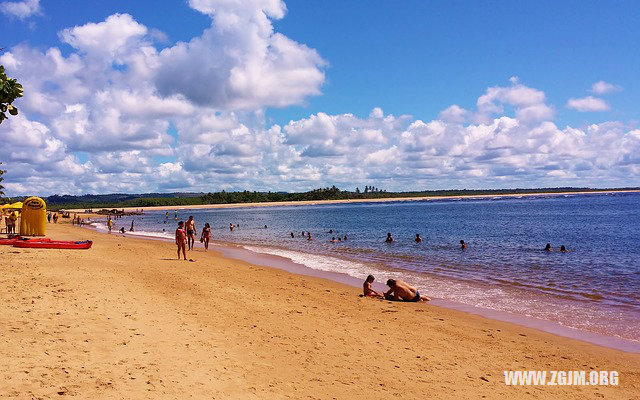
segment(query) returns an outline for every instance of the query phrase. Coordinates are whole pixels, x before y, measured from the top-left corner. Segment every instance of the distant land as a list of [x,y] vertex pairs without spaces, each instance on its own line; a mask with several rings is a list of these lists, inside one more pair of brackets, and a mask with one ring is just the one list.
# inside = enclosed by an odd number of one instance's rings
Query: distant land
[[[339,200],[356,200],[361,201],[381,199],[394,199],[428,197],[456,197],[504,195],[517,195],[555,193],[639,191],[640,187],[614,188],[584,188],[568,187],[524,189],[520,188],[512,189],[467,189],[433,190],[398,192],[389,192],[373,187],[366,186],[364,190],[348,191],[333,186],[304,192],[263,192],[249,191],[197,193],[180,192],[176,193],[116,194],[93,195],[89,194],[76,196],[72,195],[56,195],[45,197],[48,208],[53,210],[66,209],[129,208],[140,208],[162,206],[189,206],[223,204],[265,203],[284,202]],[[22,200],[26,197],[13,197],[3,202]]]

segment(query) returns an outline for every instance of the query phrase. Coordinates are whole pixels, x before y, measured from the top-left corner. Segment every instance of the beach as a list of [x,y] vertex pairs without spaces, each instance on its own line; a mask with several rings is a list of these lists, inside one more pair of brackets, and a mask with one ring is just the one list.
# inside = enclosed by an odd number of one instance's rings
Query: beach
[[[602,398],[633,399],[640,393],[640,355],[615,350],[453,310],[422,304],[395,303],[358,297],[359,289],[342,284],[225,258],[199,247],[188,254],[195,262],[177,261],[173,243],[100,233],[64,224],[49,224],[48,236],[57,239],[94,239],[93,248],[83,251],[19,249],[7,246],[0,247],[2,258],[0,348],[5,360],[0,367],[0,396],[23,398],[49,398],[69,395],[81,398],[384,398],[389,396],[451,398]],[[618,371],[619,386],[507,386],[504,382],[504,370]]]
[[[142,207],[115,207],[119,210],[123,210],[126,212],[134,212],[142,209],[148,211],[153,210],[164,211],[188,209],[205,209],[228,208],[255,207],[300,206],[309,205],[332,204],[370,203],[393,202],[428,201],[438,200],[477,199],[532,197],[566,195],[583,195],[596,194],[619,193],[639,193],[640,190],[603,190],[601,191],[561,192],[539,193],[499,194],[477,195],[451,196],[436,196],[402,197],[335,200],[316,200],[294,201],[265,202],[249,203],[215,204],[187,205],[158,206]],[[86,209],[68,209],[67,211],[79,213],[84,213]],[[108,207],[110,210],[114,207]]]

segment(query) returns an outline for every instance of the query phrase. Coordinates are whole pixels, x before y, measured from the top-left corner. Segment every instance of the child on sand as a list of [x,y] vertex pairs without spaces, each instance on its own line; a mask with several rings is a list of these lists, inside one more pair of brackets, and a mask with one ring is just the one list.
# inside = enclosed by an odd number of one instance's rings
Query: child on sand
[[180,221],[176,230],[175,235],[177,250],[178,259],[180,259],[180,252],[182,251],[183,256],[186,261],[186,232],[184,228],[184,222]]
[[368,276],[363,284],[363,293],[365,297],[369,297],[384,298],[383,294],[376,291],[371,288],[371,284],[373,283],[375,279],[373,275],[368,275]]

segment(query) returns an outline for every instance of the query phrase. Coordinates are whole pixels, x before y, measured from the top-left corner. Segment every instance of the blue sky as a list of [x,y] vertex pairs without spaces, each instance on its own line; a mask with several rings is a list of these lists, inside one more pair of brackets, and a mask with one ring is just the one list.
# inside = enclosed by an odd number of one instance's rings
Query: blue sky
[[[110,191],[256,189],[302,190],[334,184],[347,189],[376,178],[379,186],[394,190],[459,187],[604,186],[639,186],[640,167],[633,153],[638,150],[640,31],[635,20],[640,8],[639,2],[541,1],[537,2],[405,1],[307,1],[252,0],[238,3],[216,0],[166,1],[64,1],[1,2],[0,37],[5,38],[0,62],[25,84],[26,98],[15,103],[24,111],[19,120],[0,126],[5,139],[20,137],[13,151],[0,152],[4,164],[27,172],[6,175],[6,187],[18,194],[35,191],[80,193]],[[40,164],[21,155],[39,149],[49,154]],[[74,89],[62,95],[57,88],[73,76]],[[33,174],[47,163],[52,175],[44,180]],[[44,99],[55,102],[56,112],[43,112]],[[116,97],[129,106],[125,109],[106,101]],[[45,78],[51,66],[59,69],[54,78]],[[179,111],[162,114],[167,104]],[[68,169],[76,179],[61,179]],[[58,48],[62,62],[49,51]],[[81,73],[95,70],[94,80]],[[157,104],[153,112],[143,106]],[[192,148],[201,162],[193,161]],[[102,118],[116,120],[109,126]],[[137,63],[143,57],[144,71]]]

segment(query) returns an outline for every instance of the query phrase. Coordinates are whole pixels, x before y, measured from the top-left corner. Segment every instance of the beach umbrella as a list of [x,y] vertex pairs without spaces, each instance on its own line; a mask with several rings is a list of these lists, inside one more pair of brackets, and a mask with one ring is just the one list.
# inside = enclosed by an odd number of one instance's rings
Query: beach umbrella
[[11,203],[11,208],[18,209],[22,209],[23,207],[23,203],[21,202],[16,202],[12,204]]

